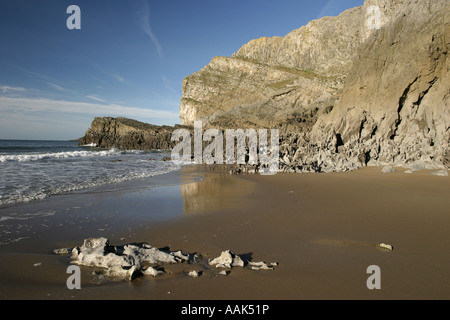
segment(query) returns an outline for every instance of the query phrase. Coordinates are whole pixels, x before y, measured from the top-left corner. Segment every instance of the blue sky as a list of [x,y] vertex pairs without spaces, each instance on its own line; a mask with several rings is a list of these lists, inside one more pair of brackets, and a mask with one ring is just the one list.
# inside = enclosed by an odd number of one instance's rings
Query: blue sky
[[[123,116],[158,125],[181,123],[178,116],[183,78],[199,70],[210,62],[214,56],[230,56],[248,41],[265,36],[283,36],[317,18],[337,15],[346,9],[362,5],[364,0],[319,0],[311,1],[289,0],[278,1],[270,0],[91,0],[0,0],[0,139],[74,139],[82,136],[95,116]],[[66,20],[72,15],[65,12],[70,5],[78,5],[81,11],[81,29],[68,30]]]

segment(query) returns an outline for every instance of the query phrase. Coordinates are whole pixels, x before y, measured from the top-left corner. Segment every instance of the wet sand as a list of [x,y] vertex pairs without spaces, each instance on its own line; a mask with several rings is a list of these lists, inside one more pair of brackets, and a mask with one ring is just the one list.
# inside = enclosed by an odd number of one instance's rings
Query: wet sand
[[[184,169],[172,185],[148,190],[138,186],[131,190],[90,193],[56,198],[40,204],[48,210],[77,207],[71,215],[56,214],[33,220],[37,231],[29,238],[0,246],[0,299],[127,299],[166,300],[299,300],[322,299],[449,299],[450,233],[450,178],[431,175],[429,170],[406,175],[401,168],[394,173],[382,174],[380,168],[366,168],[353,172],[325,174],[291,174],[230,176],[219,171],[209,172],[190,167]],[[104,279],[92,274],[92,268],[82,267],[82,290],[68,290],[66,286],[68,257],[51,254],[55,248],[80,246],[86,237],[107,237],[113,246],[136,242],[146,242],[155,247],[168,247],[202,256],[200,264],[178,264],[165,266],[167,273],[157,277],[140,277],[131,282]],[[207,259],[215,258],[227,248],[254,261],[279,262],[274,270],[256,270],[234,267],[228,276],[217,275],[218,271],[208,266]],[[368,290],[366,283],[368,277],[367,268],[372,265],[380,266],[381,290]],[[168,218],[149,218],[144,212],[160,212]],[[382,250],[377,245],[382,242],[394,245],[394,251]],[[199,278],[188,277],[185,273],[195,269],[203,272]]]

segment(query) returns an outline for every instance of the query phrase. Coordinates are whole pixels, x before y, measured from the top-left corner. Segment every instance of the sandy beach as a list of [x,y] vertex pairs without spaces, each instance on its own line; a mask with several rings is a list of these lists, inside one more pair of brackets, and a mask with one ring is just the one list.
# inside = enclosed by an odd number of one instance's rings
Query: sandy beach
[[[2,209],[2,215],[13,214],[15,210],[29,210],[35,212],[54,212],[21,223],[30,230],[27,236],[0,246],[0,299],[77,299],[216,300],[406,299],[450,299],[450,284],[448,273],[450,262],[449,240],[450,220],[449,207],[450,179],[423,171],[407,174],[399,167],[395,173],[383,174],[380,167],[369,167],[352,172],[324,174],[279,174],[272,176],[251,175],[231,176],[225,171],[186,166],[180,172],[172,173],[162,185],[145,186],[145,181],[109,189],[63,195],[14,208]],[[182,263],[164,266],[166,273],[156,277],[142,276],[132,281],[111,279],[99,276],[89,267],[81,267],[81,290],[69,290],[66,285],[69,257],[52,254],[53,249],[81,246],[84,239],[90,237],[107,237],[112,245],[145,242],[157,248],[167,247],[200,256],[197,264]],[[220,270],[208,265],[207,261],[220,255],[223,250],[229,250],[252,261],[278,262],[274,270],[253,270],[248,267],[233,267],[227,276],[217,274]],[[369,290],[366,283],[370,275],[366,271],[372,264],[380,267],[381,290]],[[193,278],[186,274],[193,270],[201,271],[201,277]],[[380,242],[393,245],[392,251],[379,248]],[[8,221],[1,221],[5,231]]]

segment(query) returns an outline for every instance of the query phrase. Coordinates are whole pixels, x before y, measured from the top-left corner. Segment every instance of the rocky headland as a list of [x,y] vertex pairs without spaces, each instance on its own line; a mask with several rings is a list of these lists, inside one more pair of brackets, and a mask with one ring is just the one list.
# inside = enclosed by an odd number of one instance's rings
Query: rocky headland
[[[201,120],[204,128],[234,129],[263,128],[280,130],[280,172],[321,172],[346,171],[373,165],[403,166],[412,169],[448,169],[450,165],[449,141],[450,137],[450,82],[448,56],[450,37],[450,3],[445,0],[366,0],[363,6],[350,9],[335,17],[326,17],[313,21],[283,37],[264,38],[253,40],[243,46],[231,57],[214,57],[209,64],[183,80],[180,116],[182,125],[191,128],[195,120]],[[126,122],[109,118],[95,120],[83,139],[83,143],[96,143],[100,146],[112,146],[138,149],[171,147],[170,136],[172,128],[143,125],[140,130],[131,129]]]
[[127,150],[168,150],[172,149],[175,143],[171,141],[172,132],[177,129],[184,127],[179,125],[171,126],[159,126],[141,122],[135,120],[122,117],[112,118],[114,117],[96,117],[93,121],[83,137],[79,139],[79,145],[88,145],[103,148],[115,148]]

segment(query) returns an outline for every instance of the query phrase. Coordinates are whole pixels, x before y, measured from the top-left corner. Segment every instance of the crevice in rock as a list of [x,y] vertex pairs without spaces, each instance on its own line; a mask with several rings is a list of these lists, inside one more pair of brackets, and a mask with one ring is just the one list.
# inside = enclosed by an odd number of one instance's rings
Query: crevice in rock
[[371,159],[370,152],[371,151],[367,151],[364,153],[365,161],[365,165],[367,166]]
[[362,134],[363,128],[364,130],[364,125],[366,121],[366,119],[365,119],[361,121],[361,123],[359,131],[359,140],[361,140]]
[[324,110],[324,114],[329,114],[334,108],[335,107],[331,105],[331,106],[326,107]]
[[429,83],[429,87],[419,95],[419,97],[417,101],[413,103],[413,105],[420,106],[421,103],[423,99],[436,82],[438,78],[436,77],[431,81]]
[[277,94],[272,96],[272,99],[281,97],[282,96],[289,94],[293,91],[295,90],[293,89],[291,90]]
[[336,147],[335,152],[338,153],[339,153],[338,147],[339,149],[339,147],[344,145],[344,143],[342,139],[341,134],[336,134]]
[[417,76],[408,86],[404,91],[402,95],[399,100],[399,106],[397,111],[398,117],[395,124],[395,128],[393,133],[390,137],[390,140],[394,140],[395,137],[397,133],[398,128],[402,121],[401,114],[400,114],[403,108],[407,98],[409,92],[412,86],[419,78]]
[[375,127],[371,133],[371,139],[374,137],[378,128],[378,126],[375,126]]

